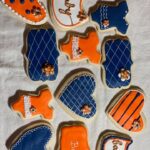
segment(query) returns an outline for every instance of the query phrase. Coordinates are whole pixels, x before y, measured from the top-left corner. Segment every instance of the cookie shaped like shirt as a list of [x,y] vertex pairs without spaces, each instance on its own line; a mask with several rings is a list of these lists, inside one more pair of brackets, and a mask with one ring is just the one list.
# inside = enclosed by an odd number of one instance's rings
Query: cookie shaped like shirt
[[114,27],[117,28],[118,31],[124,34],[126,33],[128,28],[128,24],[125,18],[128,12],[128,8],[127,3],[126,1],[119,1],[121,2],[116,2],[116,4],[112,5],[106,5],[108,4],[104,5],[104,4],[101,5],[99,1],[95,7],[97,7],[98,4],[98,8],[93,12],[91,12],[91,16],[92,20],[98,23],[101,30],[104,30],[109,29]]
[[[28,63],[27,70],[28,74],[31,79],[31,80],[36,81],[43,80],[41,81],[51,80],[55,80],[57,76],[58,72],[58,62],[57,57],[58,59],[59,54],[56,43],[56,36],[55,32],[52,28],[44,29],[40,28],[42,29],[33,29],[29,31],[27,38],[27,51],[26,56]],[[53,70],[53,72],[48,74],[48,75],[44,73],[43,68],[44,65],[48,67],[52,66]]]

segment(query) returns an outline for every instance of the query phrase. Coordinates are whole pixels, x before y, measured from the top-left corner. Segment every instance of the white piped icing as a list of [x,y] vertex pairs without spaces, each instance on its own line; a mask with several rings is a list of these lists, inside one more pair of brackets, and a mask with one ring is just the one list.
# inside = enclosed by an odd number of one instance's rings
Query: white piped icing
[[32,115],[30,111],[31,105],[30,96],[24,96],[24,108],[25,114],[25,118],[30,118]]
[[79,58],[78,50],[79,48],[79,37],[73,36],[72,43],[72,51],[73,59],[78,58]]

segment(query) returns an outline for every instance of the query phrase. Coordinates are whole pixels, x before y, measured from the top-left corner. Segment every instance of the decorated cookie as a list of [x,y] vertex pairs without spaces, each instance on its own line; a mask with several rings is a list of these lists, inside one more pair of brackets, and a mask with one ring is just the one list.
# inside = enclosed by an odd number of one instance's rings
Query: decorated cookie
[[119,88],[124,87],[129,85],[131,81],[131,67],[133,63],[132,61],[131,54],[131,46],[128,38],[127,37],[117,36],[113,36],[105,39],[102,47],[102,52],[103,58],[102,62],[103,66],[103,73],[102,77],[105,84],[110,88]]
[[12,110],[20,114],[23,119],[30,119],[37,116],[40,116],[45,119],[52,119],[53,115],[53,108],[49,107],[49,104],[52,99],[52,95],[49,89],[44,87],[44,88],[39,89],[35,92],[18,91],[15,96],[10,99],[9,103]]
[[96,150],[128,150],[129,147],[132,142],[132,140],[130,136],[119,132],[110,130],[107,130],[103,132],[100,136],[97,143],[97,147]]
[[6,143],[7,148],[13,150],[45,150],[47,146],[48,147],[50,143],[49,143],[52,137],[52,131],[53,133],[51,126],[48,122],[44,121],[37,121],[30,123],[20,128],[13,133],[9,138]]
[[136,87],[132,87],[130,88],[122,91],[116,96],[115,97],[108,106],[106,110],[106,112],[113,122],[123,129],[124,129],[127,131],[134,132],[132,133],[137,133],[143,130],[144,126],[144,117],[142,113],[141,113],[144,103],[144,94],[142,90]]
[[27,29],[26,43],[26,52],[25,57],[27,61],[27,73],[31,80],[36,81],[43,80],[41,81],[51,80],[55,80],[57,76],[58,72],[58,63],[57,59],[59,55],[58,48],[57,50],[56,36],[55,31],[50,27],[38,27],[40,28]]
[[58,27],[63,30],[68,30],[78,26],[82,24],[83,24],[88,21],[88,17],[85,11],[84,12],[83,4],[83,0],[54,0],[50,0],[49,7],[49,12],[52,19],[52,22]]
[[42,3],[37,0],[1,0],[2,2],[3,3],[15,14],[21,18],[21,19],[27,23],[32,24],[41,24],[46,22],[46,10],[43,5]]
[[78,61],[86,59],[90,61],[91,63],[98,64],[100,63],[101,55],[99,51],[98,53],[99,38],[97,32],[94,28],[90,27],[83,33],[83,34],[75,32],[68,32],[64,39],[59,40],[59,48],[60,50],[68,55],[69,59],[70,60],[76,62],[74,61]]
[[60,84],[57,89],[55,93],[55,96],[57,100],[61,105],[69,114],[78,119],[87,119],[91,118],[95,115],[96,111],[96,103],[93,97],[93,93],[94,93],[96,87],[96,83],[95,78],[93,73],[87,69],[83,69],[83,68],[81,69],[77,69],[69,73]]
[[56,150],[61,150],[59,149],[64,150],[90,150],[88,143],[88,135],[87,130],[84,124],[80,122],[67,122],[62,124],[61,124],[58,131],[58,135],[57,139]]
[[125,0],[118,0],[115,2],[107,3],[103,3],[100,1],[97,2],[95,6],[90,8],[89,13],[90,15],[91,13],[91,19],[99,24],[100,30],[105,30],[107,29],[116,28],[120,33],[124,34],[126,33],[128,28],[128,24],[125,18],[128,12],[128,8],[127,3]]

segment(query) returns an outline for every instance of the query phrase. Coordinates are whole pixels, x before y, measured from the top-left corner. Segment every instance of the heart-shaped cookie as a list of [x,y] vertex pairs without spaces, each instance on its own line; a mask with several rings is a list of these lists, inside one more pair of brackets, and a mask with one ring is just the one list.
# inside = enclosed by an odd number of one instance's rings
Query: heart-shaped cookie
[[96,150],[128,150],[129,147],[132,142],[132,140],[130,136],[126,134],[121,133],[113,130],[104,130],[106,131],[102,132],[98,140]]
[[96,1],[98,2],[94,6],[89,9],[89,14],[91,14],[91,17],[92,21],[96,22],[100,28],[100,30],[116,29],[121,33],[125,34],[126,33],[128,28],[128,24],[125,18],[128,12],[128,8],[127,3],[125,0],[121,1],[118,0],[114,2],[108,2],[104,3],[101,1]]
[[11,97],[9,103],[12,110],[20,114],[23,119],[30,119],[34,117],[40,116],[45,119],[49,119],[48,120],[52,119],[53,115],[53,108],[51,107],[49,107],[49,103],[52,99],[52,95],[48,87],[44,87],[40,88],[35,92],[17,91],[19,92],[14,95],[16,96]]
[[144,115],[142,114],[142,110],[144,103],[144,94],[142,90],[136,87],[132,87],[130,88],[122,91],[115,96],[112,101],[108,106],[106,110],[106,112],[113,122],[121,127],[121,128],[134,133],[138,133],[138,132],[142,131],[145,125]]
[[93,93],[96,87],[96,83],[94,75],[90,70],[86,69],[76,69],[68,74],[60,84],[57,89],[55,93],[55,96],[59,104],[60,103],[62,107],[63,108],[69,112],[69,114],[76,118],[80,119],[88,119],[94,116],[96,112],[96,103],[93,97]]
[[27,36],[24,38],[26,38],[25,47],[26,51],[25,53],[25,57],[27,61],[26,66],[27,73],[31,80],[36,81],[43,80],[41,81],[51,80],[55,80],[57,76],[58,72],[58,63],[57,59],[59,55],[59,53],[57,47],[56,38],[56,34],[54,30],[47,24],[46,25],[41,27],[42,26],[36,27],[31,29],[31,27],[26,29]]
[[50,143],[49,143],[52,137],[52,129],[51,125],[48,122],[44,121],[36,121],[31,123],[30,123],[20,128],[13,133],[9,138],[6,143],[7,148],[13,150],[45,150],[47,146],[48,147]]
[[83,60],[88,60],[92,63],[98,65],[96,64],[100,64],[101,56],[100,52],[98,52],[99,38],[96,29],[92,27],[88,27],[84,33],[80,33],[71,31],[67,33],[65,37],[63,39],[59,40],[59,49],[63,52],[68,55],[69,59],[71,62],[75,62]]
[[12,12],[13,13],[18,16],[24,21],[27,23],[32,24],[42,24],[46,22],[46,10],[43,5],[44,4],[42,4],[37,0],[2,0],[2,4],[3,2]]

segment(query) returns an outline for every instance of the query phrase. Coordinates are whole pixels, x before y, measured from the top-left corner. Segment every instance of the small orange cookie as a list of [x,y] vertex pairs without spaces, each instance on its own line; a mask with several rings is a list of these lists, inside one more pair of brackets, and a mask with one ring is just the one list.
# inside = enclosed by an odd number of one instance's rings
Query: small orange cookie
[[58,142],[56,146],[57,147],[56,150],[61,150],[59,149],[64,150],[90,150],[88,143],[88,137],[86,128],[83,123],[77,122],[70,122],[68,123],[62,123],[64,124],[59,126],[61,126],[58,132],[59,136],[58,137]]
[[39,115],[46,119],[52,119],[53,115],[53,109],[47,105],[49,104],[49,103],[52,99],[52,95],[48,88],[45,88],[38,91],[38,94],[32,93],[21,94],[19,97],[19,98],[12,102],[10,102],[10,105],[12,109],[20,114],[25,119],[29,119],[33,117],[35,117]]
[[3,3],[11,9],[11,11],[20,16],[26,21],[34,24],[36,23],[40,23],[41,21],[45,20],[46,16],[46,11],[45,9],[38,0],[2,0]]
[[68,55],[70,60],[73,61],[78,61],[82,60],[87,59],[92,63],[97,64],[99,64],[101,59],[101,55],[100,52],[98,52],[99,38],[97,33],[95,29],[91,27],[89,27],[83,34],[75,32],[68,32],[65,38],[61,39],[59,42],[59,46],[60,50]]

